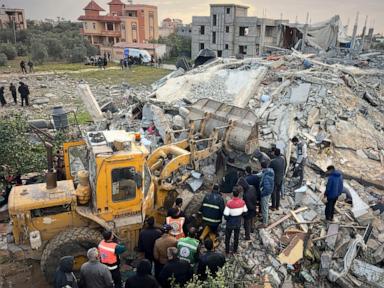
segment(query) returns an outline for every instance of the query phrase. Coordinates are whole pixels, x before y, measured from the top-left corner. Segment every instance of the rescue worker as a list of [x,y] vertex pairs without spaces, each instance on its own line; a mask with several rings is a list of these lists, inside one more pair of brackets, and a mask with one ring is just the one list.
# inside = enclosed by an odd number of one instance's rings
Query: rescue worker
[[174,287],[178,284],[178,287],[183,287],[193,276],[193,272],[192,268],[187,261],[178,258],[178,252],[177,248],[173,247],[168,247],[167,252],[168,261],[162,270],[159,276],[159,282],[163,288],[169,288]]
[[158,278],[160,273],[165,264],[168,262],[167,251],[168,247],[176,247],[177,245],[177,240],[169,233],[172,231],[172,227],[165,223],[162,229],[164,233],[162,236],[155,241],[154,249],[153,250],[155,262],[155,276],[157,280]]
[[243,189],[243,199],[245,202],[248,211],[244,215],[245,240],[250,240],[250,233],[253,233],[254,229],[254,220],[256,216],[257,200],[256,188],[251,185],[249,185],[245,178],[241,177],[238,182],[238,186],[239,184]]
[[14,102],[14,104],[17,104],[17,93],[16,86],[12,83],[11,82],[9,89],[12,95]]
[[197,273],[198,273],[201,280],[205,280],[207,277],[206,272],[207,267],[212,276],[216,276],[217,271],[218,272],[219,268],[223,267],[226,261],[225,257],[222,253],[214,251],[214,247],[213,242],[209,239],[204,240],[204,245],[207,251],[202,255],[199,258]]
[[103,236],[104,240],[102,240],[98,246],[99,251],[100,255],[100,262],[106,265],[110,271],[114,282],[115,288],[122,288],[120,269],[120,262],[119,255],[123,253],[127,249],[123,245],[119,245],[115,240],[112,231],[108,230],[103,231]]
[[73,272],[74,258],[73,256],[65,256],[60,259],[59,266],[56,271],[54,279],[54,288],[60,288],[67,287],[76,288],[78,287],[76,278]]
[[302,140],[300,142],[298,138],[299,137],[294,136],[291,141],[296,147],[296,162],[294,167],[294,171],[292,177],[299,177],[299,182],[297,183],[297,187],[301,187],[304,177],[304,170],[307,160],[307,146],[306,142]]
[[219,191],[219,186],[215,183],[211,192],[204,197],[200,211],[202,214],[202,219],[205,227],[200,237],[200,240],[203,241],[208,235],[214,244],[217,244],[216,237],[216,233],[219,226],[222,221],[222,217],[225,206],[224,200]]
[[87,251],[87,256],[89,261],[85,263],[81,266],[80,273],[79,288],[114,288],[114,283],[112,278],[111,273],[107,266],[99,262],[99,254],[98,250],[95,246]]
[[197,263],[199,254],[199,246],[200,242],[196,238],[196,229],[193,227],[191,227],[188,232],[188,236],[184,238],[179,239],[177,244],[178,252],[178,256],[179,258],[184,260],[191,264],[191,266],[193,266]]
[[233,253],[237,253],[239,237],[242,217],[244,213],[248,211],[244,200],[239,198],[239,195],[242,189],[241,186],[235,186],[233,192],[233,196],[226,204],[224,211],[224,216],[227,221],[226,225],[225,238],[225,250],[228,255],[230,251],[230,241],[232,233],[234,231],[234,236]]
[[326,220],[329,221],[333,221],[334,212],[336,203],[338,198],[341,194],[343,191],[343,177],[341,172],[337,170],[336,170],[334,166],[331,165],[327,167],[327,170],[326,174],[328,177],[326,188],[324,195],[327,199],[326,207],[325,208],[325,212]]
[[138,245],[139,251],[144,253],[144,257],[152,262],[154,259],[153,254],[155,242],[157,239],[161,237],[162,233],[158,228],[154,226],[155,222],[154,217],[151,216],[146,219],[145,223],[147,224],[145,228],[140,231]]
[[185,223],[185,217],[180,217],[179,212],[180,211],[176,208],[171,208],[169,211],[169,215],[171,216],[166,217],[166,224],[170,225],[172,228],[171,232],[169,233],[173,236],[178,240],[179,239],[185,237],[184,230],[183,232],[183,227]]

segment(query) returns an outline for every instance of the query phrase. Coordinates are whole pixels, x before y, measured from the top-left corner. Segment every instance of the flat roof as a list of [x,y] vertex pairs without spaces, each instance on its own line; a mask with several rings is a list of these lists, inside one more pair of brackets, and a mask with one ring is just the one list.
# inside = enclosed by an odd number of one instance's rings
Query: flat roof
[[210,7],[229,7],[227,6],[236,7],[247,9],[250,7],[248,6],[235,4],[233,3],[229,3],[225,4],[210,4]]
[[156,47],[161,47],[166,46],[165,44],[149,43],[133,43],[123,42],[119,42],[113,45],[114,48],[128,48],[145,49],[149,49],[147,50],[158,48]]

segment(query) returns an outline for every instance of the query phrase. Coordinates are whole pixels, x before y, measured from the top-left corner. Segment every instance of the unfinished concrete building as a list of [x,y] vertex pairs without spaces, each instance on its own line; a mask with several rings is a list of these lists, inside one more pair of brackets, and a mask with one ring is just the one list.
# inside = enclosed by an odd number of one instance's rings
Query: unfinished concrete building
[[[209,48],[217,52],[218,57],[228,57],[235,56],[239,54],[252,57],[259,53],[260,43],[264,45],[276,45],[280,42],[281,28],[281,23],[287,23],[289,20],[278,20],[253,17],[247,16],[249,7],[240,5],[230,4],[210,4],[210,16],[194,16],[192,20],[192,57],[196,57],[201,49]],[[264,30],[264,38],[262,35]]]

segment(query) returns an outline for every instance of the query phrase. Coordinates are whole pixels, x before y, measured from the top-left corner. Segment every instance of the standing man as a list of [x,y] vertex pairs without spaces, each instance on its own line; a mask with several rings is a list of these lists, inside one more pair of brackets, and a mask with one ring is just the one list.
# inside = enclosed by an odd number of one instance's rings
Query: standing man
[[114,288],[114,283],[109,269],[104,264],[100,263],[99,258],[99,254],[98,249],[94,247],[88,250],[87,255],[89,261],[85,263],[81,266],[80,273],[79,288]]
[[12,83],[11,82],[9,89],[12,95],[14,102],[14,104],[17,104],[17,93],[16,86]]
[[21,97],[21,106],[24,106],[24,101],[27,107],[28,105],[29,107],[29,98],[30,92],[28,87],[29,86],[22,82],[19,82],[20,86],[19,85],[18,91]]
[[197,272],[202,280],[205,280],[207,276],[206,273],[206,268],[208,268],[212,276],[216,276],[217,271],[218,272],[219,268],[223,267],[225,263],[226,262],[225,257],[222,253],[214,251],[214,247],[213,242],[209,239],[204,240],[204,245],[207,251],[207,252],[199,257],[199,260]]
[[155,222],[154,217],[151,216],[146,219],[145,223],[147,224],[145,228],[140,232],[139,237],[138,245],[139,251],[144,253],[145,258],[152,262],[154,261],[154,257],[153,254],[155,242],[158,238],[160,238],[162,234],[160,230],[154,226]]
[[167,253],[167,249],[170,247],[175,247],[177,246],[177,242],[176,238],[169,234],[172,229],[171,225],[165,224],[164,223],[163,230],[164,234],[159,238],[155,241],[154,249],[155,269],[155,275],[158,280],[159,276],[159,275],[161,271],[164,266],[168,261]]
[[228,169],[226,174],[225,175],[222,180],[221,187],[222,194],[223,193],[231,193],[238,180],[238,173],[235,167],[234,167],[230,164],[234,164],[234,158],[232,157],[231,156],[228,160],[229,165],[227,165]]
[[[170,288],[175,286],[173,285],[179,285],[179,287],[183,287],[193,276],[193,272],[192,268],[188,262],[184,260],[178,258],[178,252],[177,248],[173,247],[168,247],[167,252],[168,261],[162,270],[159,276],[159,282],[163,288]],[[174,281],[171,280],[174,278]]]
[[246,180],[243,177],[239,179],[238,184],[239,185],[243,188],[243,199],[245,202],[248,212],[244,215],[244,219],[245,239],[246,241],[250,240],[250,233],[253,233],[254,227],[254,219],[256,215],[257,199],[256,190],[253,186],[248,184]]
[[282,156],[279,148],[275,148],[274,153],[275,158],[272,159],[269,168],[271,168],[274,172],[274,189],[272,195],[272,211],[277,210],[279,210],[280,202],[281,191],[283,183],[285,171],[286,166],[284,157]]
[[7,104],[4,96],[4,87],[0,87],[0,102],[2,107],[3,107]]
[[125,283],[125,288],[157,288],[160,286],[159,285],[156,280],[151,274],[151,270],[152,266],[150,261],[146,259],[141,259],[137,266],[136,273],[136,274],[128,278]]
[[24,74],[27,74],[26,64],[24,60],[23,59],[20,63],[21,72]]
[[261,228],[266,228],[268,224],[269,208],[269,201],[274,188],[274,171],[270,168],[268,168],[268,166],[267,162],[261,162],[261,166],[262,168],[260,185],[261,201],[261,209],[262,213],[263,223],[260,227]]
[[119,255],[123,253],[127,249],[122,245],[116,244],[112,231],[106,229],[103,233],[104,240],[101,241],[98,247],[100,255],[100,262],[106,265],[111,273],[115,287],[116,288],[122,288],[120,269],[120,262]]
[[34,65],[32,61],[30,59],[27,64],[29,68],[29,73],[33,73],[35,71],[33,69]]
[[307,160],[307,146],[306,142],[302,140],[300,142],[298,138],[299,137],[294,136],[291,141],[296,147],[296,161],[293,174],[292,177],[300,177],[298,182],[297,185],[299,187],[301,186],[304,178],[304,170]]
[[65,256],[60,259],[59,266],[56,271],[55,273],[54,280],[54,288],[60,288],[67,287],[76,288],[78,287],[77,282],[77,280],[73,272],[74,258],[73,256]]
[[219,191],[219,186],[215,184],[211,192],[204,197],[202,205],[200,209],[202,216],[203,223],[205,227],[199,239],[202,241],[206,238],[207,234],[215,245],[216,240],[216,236],[217,230],[219,226],[222,221],[222,217],[225,206],[224,200]]
[[326,220],[329,221],[333,221],[334,212],[336,203],[338,198],[342,192],[343,190],[343,177],[341,172],[335,169],[335,167],[331,165],[327,167],[327,170],[326,174],[328,177],[328,181],[326,187],[326,189],[324,195],[327,199],[326,207],[325,208],[325,212]]
[[244,213],[247,213],[247,207],[243,199],[239,199],[239,195],[242,189],[241,186],[235,186],[233,192],[233,197],[228,201],[224,210],[224,216],[227,221],[226,223],[225,240],[225,246],[226,254],[230,254],[230,241],[232,233],[234,231],[234,236],[233,253],[237,253],[239,236],[242,218]]
[[193,227],[191,227],[188,232],[188,236],[184,238],[179,239],[177,245],[178,253],[178,257],[181,259],[186,261],[193,267],[198,260],[199,252],[199,240],[196,239],[196,229]]

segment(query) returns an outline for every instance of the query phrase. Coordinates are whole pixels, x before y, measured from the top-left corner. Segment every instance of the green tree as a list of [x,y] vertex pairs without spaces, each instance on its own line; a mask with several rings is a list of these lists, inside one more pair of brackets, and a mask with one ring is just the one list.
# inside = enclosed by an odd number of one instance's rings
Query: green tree
[[18,57],[19,56],[26,56],[28,53],[28,48],[25,44],[21,43],[17,43],[16,48]]
[[161,37],[156,41],[153,42],[156,43],[168,45],[166,46],[170,48],[170,56],[172,57],[176,57],[181,56],[182,52],[184,54],[191,54],[191,38],[178,35],[174,33],[166,37]]
[[42,43],[37,41],[34,41],[31,46],[31,52],[32,60],[37,63],[40,64],[44,63],[44,61],[48,58],[48,54],[46,46]]
[[44,44],[46,45],[48,54],[49,56],[50,57],[54,59],[62,59],[64,55],[64,48],[61,42],[58,38],[51,37],[44,40]]
[[7,64],[7,57],[4,53],[0,53],[0,66],[6,66]]
[[73,63],[78,63],[83,62],[85,58],[87,55],[87,50],[85,46],[77,46],[70,50],[70,55],[69,60]]
[[0,52],[5,54],[6,55],[8,60],[12,60],[16,58],[17,54],[17,53],[16,49],[14,45],[9,43],[3,43],[1,44],[0,45]]

